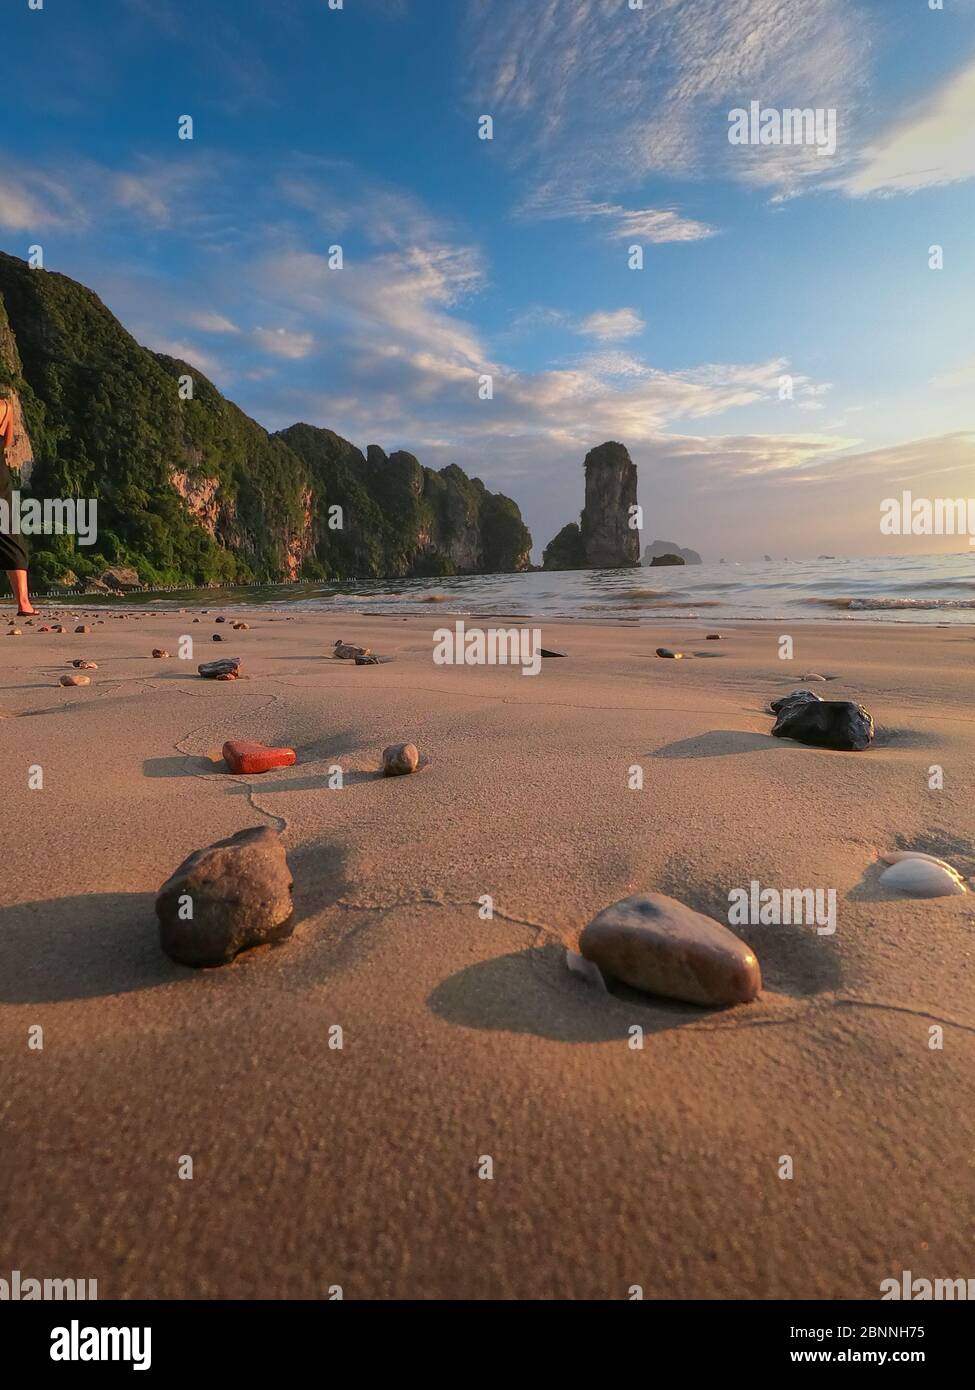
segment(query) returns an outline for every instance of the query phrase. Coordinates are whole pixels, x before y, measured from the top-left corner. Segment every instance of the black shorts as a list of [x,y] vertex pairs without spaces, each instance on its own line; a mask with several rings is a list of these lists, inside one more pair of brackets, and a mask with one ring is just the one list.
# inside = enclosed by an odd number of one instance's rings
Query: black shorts
[[[20,536],[6,533],[3,528],[3,517],[0,513],[0,571],[21,570],[28,570],[28,557]],[[0,500],[6,503],[5,510],[9,519],[12,503],[12,478],[4,460],[0,457]]]

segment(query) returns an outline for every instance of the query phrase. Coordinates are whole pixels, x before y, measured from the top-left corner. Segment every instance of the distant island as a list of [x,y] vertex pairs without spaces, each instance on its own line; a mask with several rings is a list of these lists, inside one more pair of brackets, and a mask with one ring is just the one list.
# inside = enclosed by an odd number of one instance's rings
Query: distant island
[[[228,400],[194,366],[139,345],[92,291],[63,274],[30,268],[25,261],[0,252],[0,389],[12,399],[20,442],[8,461],[31,491],[42,496],[98,498],[97,545],[79,548],[69,534],[31,537],[32,580],[40,585],[129,587],[419,576],[528,570],[532,540],[516,503],[452,465],[435,472],[408,453],[370,446],[366,455],[331,430],[300,423],[271,435]],[[186,381],[191,383],[192,399],[184,399]]]
[[685,564],[695,565],[702,564],[702,558],[699,553],[692,549],[681,547],[670,541],[656,540],[644,548],[642,564],[646,566],[651,564],[652,560],[669,555],[675,555],[681,558]]

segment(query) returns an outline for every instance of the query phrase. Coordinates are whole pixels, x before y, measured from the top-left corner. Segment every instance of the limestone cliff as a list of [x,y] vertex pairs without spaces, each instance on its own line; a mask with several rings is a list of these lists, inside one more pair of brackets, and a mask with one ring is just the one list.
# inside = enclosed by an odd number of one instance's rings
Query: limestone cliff
[[543,564],[546,569],[581,568],[612,568],[636,566],[640,564],[639,531],[632,523],[637,500],[637,470],[623,444],[611,440],[589,451],[585,460],[585,504],[578,527],[569,522],[544,551]]
[[34,537],[31,566],[36,583],[60,583],[68,572],[90,581],[111,566],[135,566],[144,584],[196,584],[517,570],[527,568],[532,541],[515,503],[453,466],[435,472],[404,451],[389,455],[372,445],[367,456],[330,430],[300,424],[271,436],[190,364],[141,347],[92,291],[61,274],[32,269],[19,259],[0,253],[0,388],[13,400],[18,441],[8,461],[21,469],[34,458],[31,486],[36,495],[96,498],[100,531],[95,547],[76,547],[72,536]]

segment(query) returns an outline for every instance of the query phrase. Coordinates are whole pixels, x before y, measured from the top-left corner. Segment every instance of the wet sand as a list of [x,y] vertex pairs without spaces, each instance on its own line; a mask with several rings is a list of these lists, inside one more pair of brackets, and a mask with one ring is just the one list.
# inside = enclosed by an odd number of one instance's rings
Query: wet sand
[[[107,619],[83,637],[69,631],[95,611],[73,606],[66,635],[0,636],[0,745],[7,803],[0,889],[0,1053],[3,1057],[0,1273],[97,1279],[100,1298],[324,1298],[338,1285],[346,1298],[625,1298],[635,1284],[650,1298],[877,1298],[883,1278],[972,1275],[975,897],[906,901],[879,887],[876,853],[904,846],[944,855],[975,875],[975,641],[970,630],[831,623],[795,626],[796,659],[778,660],[779,624],[542,625],[544,646],[569,653],[530,678],[509,667],[436,667],[431,632],[453,620],[440,604],[420,619],[246,610],[247,633],[174,614]],[[624,993],[603,995],[567,970],[563,954],[595,912],[628,893],[655,888],[725,920],[729,890],[756,880],[774,887],[836,887],[839,925],[831,937],[806,927],[740,927],[762,962],[765,990],[755,1003],[715,1012]],[[290,941],[201,973],[172,964],[158,949],[154,892],[188,852],[251,824],[281,826],[295,878],[296,928]],[[767,700],[796,687],[804,671],[838,674],[817,693],[864,702],[879,725],[877,745],[859,755],[771,740]],[[219,758],[228,737],[294,746],[297,765],[257,777],[229,776]],[[411,778],[377,777],[384,745],[412,739],[430,763]],[[329,659],[337,636],[394,658],[371,668]],[[203,682],[196,663],[240,655],[242,680]],[[76,655],[99,663],[87,690],[56,687]],[[659,644],[699,655],[677,663],[655,657]],[[176,659],[180,635],[195,637],[194,660]],[[28,790],[29,767],[43,768],[43,789]],[[43,1026],[43,1051],[27,1047],[33,1026]],[[931,766],[943,767],[944,789],[929,789]],[[177,1176],[182,1155],[193,1157],[192,1181]],[[631,767],[643,768],[643,790],[627,787]]]

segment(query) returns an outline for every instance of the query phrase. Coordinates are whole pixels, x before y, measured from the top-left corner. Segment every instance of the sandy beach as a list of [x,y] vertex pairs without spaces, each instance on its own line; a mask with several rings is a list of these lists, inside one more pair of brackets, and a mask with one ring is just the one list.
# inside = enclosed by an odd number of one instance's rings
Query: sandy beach
[[[634,1285],[649,1299],[875,1298],[889,1276],[970,1276],[975,1020],[971,980],[975,897],[908,901],[878,885],[878,851],[924,849],[975,875],[973,629],[839,623],[795,625],[795,660],[780,661],[775,624],[544,624],[543,644],[568,654],[527,678],[516,667],[436,667],[431,633],[454,619],[434,604],[427,619],[223,608],[228,620],[64,607],[66,634],[0,635],[0,732],[7,806],[0,900],[2,1267],[39,1275],[97,1279],[100,1298],[326,1298],[337,1285],[348,1299],[625,1299]],[[655,888],[725,922],[730,888],[751,883],[837,889],[836,933],[789,926],[739,928],[761,961],[765,989],[754,1003],[716,1011],[592,988],[564,963],[592,915],[629,893]],[[161,953],[153,907],[156,890],[189,852],[250,825],[280,826],[295,880],[296,926],[291,940],[210,971],[179,967]],[[867,753],[838,753],[771,738],[767,704],[810,671],[837,675],[819,693],[863,702],[877,720],[877,742]],[[229,737],[293,746],[297,765],[258,776],[230,776],[220,758]],[[429,763],[412,777],[378,776],[383,746],[413,739]],[[340,636],[393,659],[362,668],[328,656]],[[239,655],[241,680],[202,681],[196,663]],[[74,657],[98,662],[88,689],[58,688]],[[175,657],[183,634],[195,637],[194,659]],[[683,662],[656,658],[658,644],[685,651]],[[44,788],[28,790],[28,769],[40,766]],[[943,789],[929,789],[931,766],[943,767]],[[643,790],[627,786],[631,767],[643,768]],[[43,1026],[43,1050],[27,1047],[35,1025]]]

